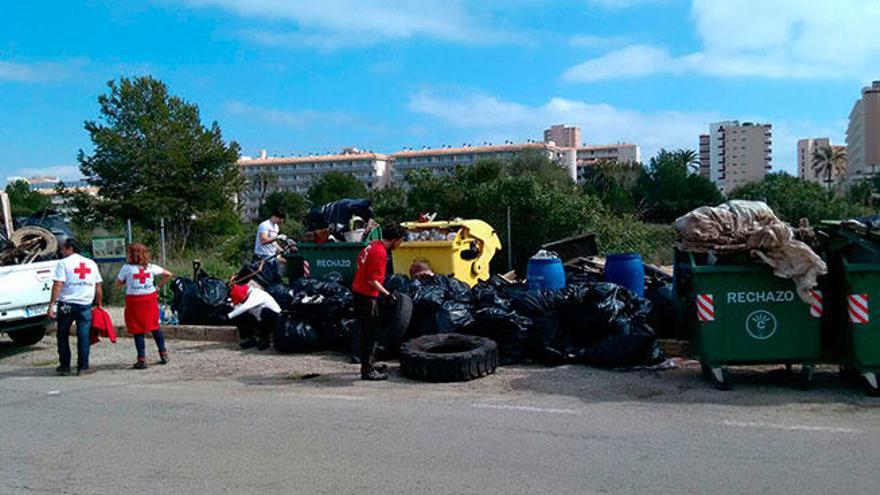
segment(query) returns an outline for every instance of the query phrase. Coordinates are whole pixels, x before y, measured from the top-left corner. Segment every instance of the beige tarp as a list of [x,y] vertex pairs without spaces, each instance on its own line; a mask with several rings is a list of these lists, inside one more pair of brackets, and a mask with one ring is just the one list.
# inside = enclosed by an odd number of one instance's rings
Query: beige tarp
[[809,291],[816,286],[817,277],[827,273],[826,264],[804,243],[795,239],[792,227],[779,219],[765,203],[754,201],[732,200],[716,207],[701,207],[677,219],[674,224],[677,234],[677,246],[680,250],[690,252],[707,252],[719,254],[747,251],[774,269],[775,276],[793,279],[802,300],[809,302]]

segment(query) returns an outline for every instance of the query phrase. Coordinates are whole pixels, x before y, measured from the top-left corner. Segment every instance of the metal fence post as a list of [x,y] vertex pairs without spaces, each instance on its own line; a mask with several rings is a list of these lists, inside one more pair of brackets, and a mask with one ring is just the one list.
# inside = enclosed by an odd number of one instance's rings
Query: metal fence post
[[507,207],[507,233],[508,255],[508,271],[513,271],[512,260],[512,248],[511,225],[511,209],[509,205]]
[[165,225],[164,218],[160,218],[160,241],[161,245],[160,246],[161,252],[162,266],[164,267],[166,263],[166,248],[165,229]]
[[131,219],[127,219],[127,240],[128,244],[132,244],[132,232]]

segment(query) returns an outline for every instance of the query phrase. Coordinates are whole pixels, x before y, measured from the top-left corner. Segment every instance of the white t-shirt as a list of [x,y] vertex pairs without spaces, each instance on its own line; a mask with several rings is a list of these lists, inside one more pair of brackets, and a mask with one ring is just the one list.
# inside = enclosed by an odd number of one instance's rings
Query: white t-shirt
[[279,226],[273,223],[270,218],[259,224],[256,236],[254,251],[255,254],[261,257],[266,257],[276,255],[276,247],[274,243],[263,244],[260,237],[262,233],[266,232],[271,240],[278,236]]
[[281,309],[273,297],[263,290],[257,287],[249,287],[248,291],[248,295],[245,301],[227,315],[230,320],[246,312],[250,312],[259,321],[261,321],[261,313],[263,308],[267,308],[276,313],[281,313]]
[[126,295],[146,295],[156,292],[155,281],[157,277],[164,273],[163,268],[157,265],[151,263],[145,268],[139,265],[127,264],[123,265],[116,279],[126,282]]
[[73,254],[61,260],[56,266],[53,277],[53,281],[58,281],[63,283],[62,289],[58,301],[71,304],[91,305],[94,301],[96,284],[101,283],[102,279],[97,264],[92,260],[77,254]]

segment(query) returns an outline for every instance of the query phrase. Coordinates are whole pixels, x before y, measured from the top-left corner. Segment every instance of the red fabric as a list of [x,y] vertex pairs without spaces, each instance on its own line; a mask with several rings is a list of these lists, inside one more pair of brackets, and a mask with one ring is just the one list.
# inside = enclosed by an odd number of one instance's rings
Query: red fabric
[[352,288],[355,293],[370,297],[378,297],[379,291],[369,283],[376,280],[380,283],[384,283],[387,261],[387,251],[382,241],[371,241],[357,257],[357,269]]
[[154,293],[141,295],[125,295],[125,322],[128,333],[133,335],[140,334],[145,334],[155,330],[159,329],[160,323],[158,300],[158,293]]
[[233,305],[239,305],[245,301],[247,297],[248,287],[249,286],[242,284],[238,285],[234,285],[230,290],[230,297]]
[[109,339],[112,343],[116,343],[117,340],[114,326],[109,314],[103,309],[98,307],[92,308],[92,321],[90,329],[90,343],[93,344],[99,342],[99,335]]

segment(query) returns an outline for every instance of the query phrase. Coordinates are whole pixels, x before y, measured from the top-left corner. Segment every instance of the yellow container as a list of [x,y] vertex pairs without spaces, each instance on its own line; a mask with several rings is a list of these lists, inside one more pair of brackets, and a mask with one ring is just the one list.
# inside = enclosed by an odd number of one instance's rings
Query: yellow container
[[402,226],[410,232],[448,232],[448,240],[421,240],[404,242],[392,252],[394,273],[409,275],[411,266],[417,262],[427,264],[435,274],[449,275],[473,287],[481,280],[487,280],[490,276],[489,265],[496,252],[501,249],[501,243],[494,229],[482,220],[456,220],[445,222],[431,222],[423,223],[415,222],[403,223]]

